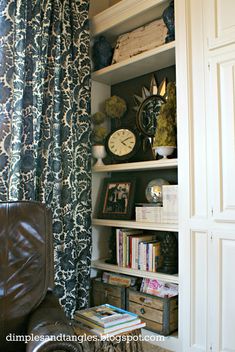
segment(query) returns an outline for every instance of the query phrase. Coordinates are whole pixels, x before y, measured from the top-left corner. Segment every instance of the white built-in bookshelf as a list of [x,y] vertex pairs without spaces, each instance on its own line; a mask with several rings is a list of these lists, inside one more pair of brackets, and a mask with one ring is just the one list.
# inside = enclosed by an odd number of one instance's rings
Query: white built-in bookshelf
[[[104,178],[116,173],[125,172],[151,172],[159,170],[177,170],[178,166],[178,159],[165,159],[163,160],[158,160],[118,164],[105,165],[97,167],[93,167],[92,193],[94,209],[92,222],[93,230],[93,240],[92,269],[99,271],[107,271],[135,276],[145,278],[157,278],[164,281],[179,284],[180,286],[180,275],[169,275],[156,272],[151,272],[112,265],[104,262],[108,255],[108,241],[112,228],[124,228],[163,231],[178,232],[178,225],[174,224],[151,223],[139,222],[132,220],[121,220],[99,219],[96,216],[96,209],[100,196],[100,186]],[[92,113],[98,111],[104,100],[110,96],[111,92],[110,86],[116,84],[175,64],[175,53],[177,49],[177,42],[172,42],[132,57],[133,58],[129,59],[92,73]],[[111,41],[116,39],[118,35],[129,31],[160,17],[164,9],[169,4],[169,0],[121,0],[121,1],[94,17],[91,22],[93,36],[103,34]],[[180,351],[180,342],[177,334],[166,338],[164,342],[156,343],[160,346],[176,351]],[[144,329],[143,334],[148,334],[157,335]]]

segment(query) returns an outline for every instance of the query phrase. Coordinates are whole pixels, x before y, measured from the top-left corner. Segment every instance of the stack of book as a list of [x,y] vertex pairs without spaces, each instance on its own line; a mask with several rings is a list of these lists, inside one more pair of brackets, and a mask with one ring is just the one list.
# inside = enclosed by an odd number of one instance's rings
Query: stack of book
[[125,332],[132,331],[138,329],[143,328],[146,324],[142,322],[136,314],[132,313],[108,304],[104,304],[99,306],[75,312],[75,321],[82,323],[82,327],[89,331],[91,333],[103,338],[118,335]]
[[162,221],[162,207],[157,205],[158,204],[146,203],[137,203],[135,209],[136,217],[136,221],[140,222],[157,223],[161,223]]
[[128,267],[134,269],[147,271],[156,272],[157,268],[161,266],[162,258],[160,252],[160,241],[156,240],[156,235],[151,235],[143,234],[143,232],[138,230],[122,229],[116,229],[116,247],[117,265],[124,267]]

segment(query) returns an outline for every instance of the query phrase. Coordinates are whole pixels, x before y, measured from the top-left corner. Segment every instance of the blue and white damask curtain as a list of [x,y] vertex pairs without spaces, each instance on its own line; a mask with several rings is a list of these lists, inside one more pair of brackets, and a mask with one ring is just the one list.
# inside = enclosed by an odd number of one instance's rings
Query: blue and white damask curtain
[[90,198],[90,144],[89,139],[90,73],[88,16],[89,0],[1,0],[0,5],[0,201],[13,200],[36,200],[44,202],[52,208],[55,255],[55,291],[68,315],[72,314],[76,307],[85,307],[87,303],[91,249]]

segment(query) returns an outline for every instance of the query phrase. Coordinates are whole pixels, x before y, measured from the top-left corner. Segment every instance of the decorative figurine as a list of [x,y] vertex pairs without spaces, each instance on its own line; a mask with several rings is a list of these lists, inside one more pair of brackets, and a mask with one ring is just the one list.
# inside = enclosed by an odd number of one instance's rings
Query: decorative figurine
[[113,50],[111,45],[106,39],[104,36],[100,36],[95,39],[95,41],[92,50],[92,57],[95,71],[106,67],[110,65],[111,65],[112,58],[113,54]]
[[175,40],[175,30],[174,11],[174,1],[171,1],[169,6],[164,10],[162,17],[164,22],[167,27],[168,31],[168,33],[165,39],[165,43],[167,43]]
[[174,274],[178,273],[178,242],[174,234],[175,233],[166,232],[164,238],[161,242],[161,254],[163,258],[163,262],[162,266],[157,270],[161,272],[168,274]]

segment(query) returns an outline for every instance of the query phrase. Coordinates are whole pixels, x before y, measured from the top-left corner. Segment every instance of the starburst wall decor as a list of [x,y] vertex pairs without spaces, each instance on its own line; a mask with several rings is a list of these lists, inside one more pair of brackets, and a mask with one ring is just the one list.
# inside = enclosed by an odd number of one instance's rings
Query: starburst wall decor
[[153,137],[155,134],[157,126],[157,118],[159,114],[161,106],[166,102],[167,84],[166,77],[158,87],[156,80],[153,74],[150,84],[150,88],[148,89],[145,87],[142,88],[142,96],[134,95],[134,99],[135,105],[134,109],[137,113],[136,118],[136,123],[137,127],[142,134],[147,137]]

